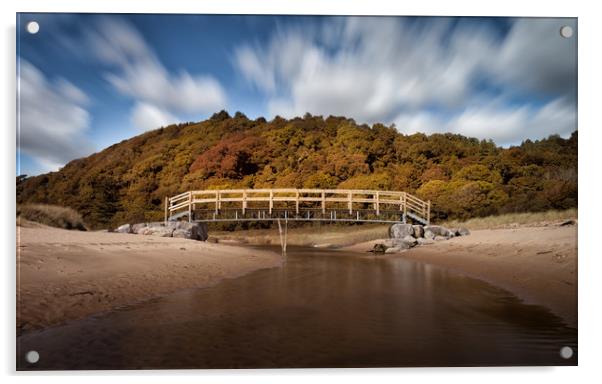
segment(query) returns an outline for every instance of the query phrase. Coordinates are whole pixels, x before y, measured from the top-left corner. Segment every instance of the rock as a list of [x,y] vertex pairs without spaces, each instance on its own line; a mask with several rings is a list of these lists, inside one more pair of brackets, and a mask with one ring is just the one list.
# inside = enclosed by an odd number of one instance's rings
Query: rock
[[425,232],[424,237],[427,238],[434,239],[436,236],[451,237],[453,236],[452,232],[448,229],[442,226],[431,225],[429,226],[425,226],[424,228]]
[[569,220],[563,222],[558,225],[560,226],[565,226],[574,225],[576,224],[575,220],[571,220],[573,219]]
[[421,225],[413,225],[413,229],[414,231],[413,236],[416,238],[420,238],[424,237],[424,227]]
[[208,231],[208,227],[207,223],[197,223],[197,240],[201,241],[205,241],[209,238]]
[[434,239],[434,241],[439,241],[448,240],[449,238],[450,237],[442,236],[435,236]]
[[174,237],[205,241],[208,239],[208,228],[206,223],[192,223],[184,221],[173,221],[166,224],[162,222],[144,223],[134,224],[132,227],[132,233],[144,235],[152,235],[164,237]]
[[167,226],[168,227],[161,225],[162,226],[156,225],[158,226],[149,226],[145,228],[142,229],[140,233],[144,235],[150,235],[164,237],[172,237],[174,230],[174,229]]
[[208,238],[208,227],[206,223],[193,223],[182,221],[178,222],[175,222],[175,230],[184,230],[188,232],[189,236],[185,238],[187,238],[202,241],[206,241]]
[[404,249],[409,249],[416,245],[416,241],[417,240],[412,237],[413,241],[408,241],[404,239],[394,239],[393,242],[392,247],[394,247]]
[[172,233],[172,237],[177,238],[185,238],[189,239],[191,234],[190,235],[190,231],[183,229],[175,229]]
[[385,253],[387,249],[387,246],[383,244],[378,243],[376,244],[375,244],[372,250],[372,252],[377,253]]
[[404,241],[412,245],[415,245],[417,243],[417,239],[415,237],[411,236],[407,236],[403,238],[403,242]]
[[140,231],[145,228],[147,228],[148,224],[146,223],[139,223],[137,224],[133,224],[132,227],[131,232],[136,234],[140,234]]
[[390,247],[385,250],[385,254],[391,254],[400,253],[405,251],[408,250],[403,248],[397,247]]
[[423,238],[418,238],[417,240],[417,244],[420,245],[425,245],[432,244],[435,242],[431,239]]
[[389,237],[392,238],[403,238],[407,236],[413,236],[414,232],[413,226],[410,224],[394,224],[390,227],[389,232]]
[[120,233],[131,233],[131,225],[129,224],[124,224],[115,229],[115,232]]
[[460,236],[465,236],[470,235],[470,231],[466,228],[464,227],[460,227],[459,229],[458,227],[457,235]]

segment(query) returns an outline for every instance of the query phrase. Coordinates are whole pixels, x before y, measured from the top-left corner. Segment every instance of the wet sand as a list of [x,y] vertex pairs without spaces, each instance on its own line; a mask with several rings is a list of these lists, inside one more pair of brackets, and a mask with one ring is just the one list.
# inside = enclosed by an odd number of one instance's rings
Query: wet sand
[[225,279],[237,277],[259,269],[275,267],[281,265],[281,256],[275,252],[218,244],[214,244],[183,239],[113,233],[68,231],[36,225],[38,226],[17,228],[17,325],[18,333],[34,329],[43,328],[173,292],[179,290],[211,286]]
[[[472,231],[471,235],[438,242],[434,244],[416,247],[399,255],[402,257],[439,266],[477,278],[512,292],[529,304],[536,304],[544,306],[560,317],[571,327],[577,327],[577,226],[548,226],[546,227],[526,227],[511,229],[479,230]],[[344,250],[367,251],[377,240],[343,248]]]

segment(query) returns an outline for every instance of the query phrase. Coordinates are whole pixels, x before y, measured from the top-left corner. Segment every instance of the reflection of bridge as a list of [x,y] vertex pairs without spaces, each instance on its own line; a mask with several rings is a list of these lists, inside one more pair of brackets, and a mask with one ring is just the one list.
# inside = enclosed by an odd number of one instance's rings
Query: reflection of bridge
[[326,189],[251,189],[190,191],[165,199],[165,221],[186,218],[190,221],[205,222],[248,221],[265,221],[281,219],[296,221],[370,222],[386,223],[405,222],[409,219],[424,224],[430,223],[430,201],[425,201],[405,192],[393,191]]

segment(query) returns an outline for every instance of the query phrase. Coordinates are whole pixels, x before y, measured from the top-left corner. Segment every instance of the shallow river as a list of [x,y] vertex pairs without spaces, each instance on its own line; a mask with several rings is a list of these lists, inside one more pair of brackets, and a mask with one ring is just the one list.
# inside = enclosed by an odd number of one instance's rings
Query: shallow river
[[[545,308],[521,303],[515,296],[483,282],[435,267],[395,257],[377,257],[362,255],[341,255],[330,250],[290,249],[285,267],[260,271],[207,288],[182,292],[39,332],[30,333],[18,338],[17,363],[19,369],[246,368],[291,367],[463,366],[468,365],[576,365],[576,354],[566,361],[558,352],[564,346],[577,347],[577,331],[566,326]],[[41,359],[35,364],[26,363],[23,357],[28,350],[38,350]]]

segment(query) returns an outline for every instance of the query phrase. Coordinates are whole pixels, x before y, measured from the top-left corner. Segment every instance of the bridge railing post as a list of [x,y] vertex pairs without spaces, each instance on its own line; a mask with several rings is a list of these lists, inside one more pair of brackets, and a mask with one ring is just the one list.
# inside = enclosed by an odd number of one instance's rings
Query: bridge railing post
[[272,213],[273,207],[273,190],[270,189],[269,196],[269,215],[273,214]]
[[298,190],[296,190],[295,203],[296,215],[300,214],[299,213],[299,199],[300,195]]
[[379,191],[375,191],[374,196],[373,194],[374,204],[374,208],[376,212],[377,217],[380,213],[379,214],[380,209],[379,204],[380,206]]
[[246,190],[244,191],[243,192],[242,210],[242,214],[244,217],[247,207],[247,194]]
[[404,218],[407,214],[407,194],[405,191],[403,194],[403,210]]
[[166,195],[164,202],[165,200],[164,215],[164,224],[167,225],[168,219],[168,205],[169,199]]
[[215,214],[217,215],[219,212],[219,191],[216,190],[215,193]]
[[322,214],[325,214],[326,210],[326,204],[325,193],[323,190],[321,193],[321,198]]
[[193,202],[192,196],[192,192],[189,192],[188,197],[188,216],[189,222],[192,222],[192,200]]
[[352,215],[353,201],[353,194],[354,193],[350,192],[348,194],[348,204],[349,214]]

